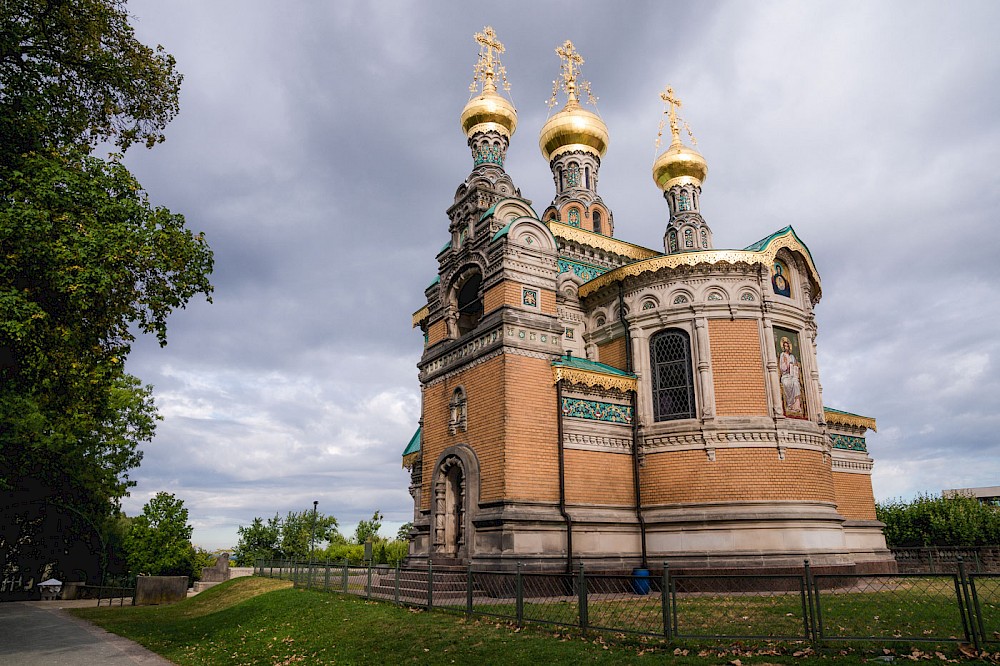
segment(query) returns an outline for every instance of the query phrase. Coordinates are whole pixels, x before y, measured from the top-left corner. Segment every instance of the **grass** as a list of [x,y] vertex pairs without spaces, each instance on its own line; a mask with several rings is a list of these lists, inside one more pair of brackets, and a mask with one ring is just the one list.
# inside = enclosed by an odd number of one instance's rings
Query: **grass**
[[[122,636],[136,641],[178,664],[270,664],[358,664],[389,663],[474,664],[651,663],[668,659],[679,664],[721,664],[738,659],[743,665],[829,661],[846,664],[864,662],[883,653],[881,648],[868,650],[846,647],[815,653],[804,644],[771,645],[765,642],[730,642],[715,648],[683,643],[666,643],[660,639],[604,633],[582,637],[577,633],[536,626],[519,629],[497,620],[482,618],[467,621],[461,614],[421,611],[351,596],[294,588],[286,581],[257,578],[239,578],[212,588],[178,604],[159,607],[91,608],[74,610],[76,614]],[[959,656],[954,646],[940,648],[944,656]],[[701,598],[707,609],[712,600]],[[934,648],[924,648],[932,657]]]

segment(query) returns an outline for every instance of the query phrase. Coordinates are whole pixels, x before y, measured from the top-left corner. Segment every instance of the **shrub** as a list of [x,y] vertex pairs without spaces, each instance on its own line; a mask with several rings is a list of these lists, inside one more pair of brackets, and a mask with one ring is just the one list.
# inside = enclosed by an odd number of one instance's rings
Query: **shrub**
[[876,517],[886,525],[884,532],[889,547],[937,546],[970,547],[1000,544],[1000,509],[981,504],[976,498],[968,496],[939,497],[923,494],[908,503],[896,498],[876,505]]

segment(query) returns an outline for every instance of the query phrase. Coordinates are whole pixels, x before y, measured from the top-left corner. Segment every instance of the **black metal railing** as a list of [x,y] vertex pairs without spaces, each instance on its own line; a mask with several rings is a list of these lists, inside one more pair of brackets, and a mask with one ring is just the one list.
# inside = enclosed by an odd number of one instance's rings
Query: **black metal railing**
[[346,562],[257,561],[255,575],[290,580],[297,587],[339,592],[432,609],[501,618],[523,625],[528,622],[578,628],[582,631],[606,631],[665,637],[669,639],[803,641],[815,643],[853,641],[889,643],[971,643],[977,649],[1000,642],[1000,574],[968,573],[960,559],[957,573],[846,574],[814,573],[806,560],[801,573],[717,575],[709,573],[675,573],[664,563],[662,571],[614,574],[585,571],[582,565],[573,573],[526,572],[520,564],[512,571],[448,567],[405,568],[382,566],[352,567]]

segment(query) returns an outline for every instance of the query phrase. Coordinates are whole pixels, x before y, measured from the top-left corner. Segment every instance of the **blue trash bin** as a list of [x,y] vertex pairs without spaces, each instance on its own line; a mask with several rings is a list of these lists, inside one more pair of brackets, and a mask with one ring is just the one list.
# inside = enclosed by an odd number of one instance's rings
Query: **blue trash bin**
[[632,588],[635,594],[642,595],[647,595],[650,591],[650,573],[648,569],[642,568],[634,568],[632,571]]

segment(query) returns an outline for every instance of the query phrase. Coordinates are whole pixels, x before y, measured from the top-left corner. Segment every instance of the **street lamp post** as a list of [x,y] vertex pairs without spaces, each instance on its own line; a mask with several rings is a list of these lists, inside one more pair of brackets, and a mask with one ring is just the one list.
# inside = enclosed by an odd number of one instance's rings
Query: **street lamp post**
[[310,556],[309,560],[311,565],[313,563],[314,555],[315,534],[317,519],[317,515],[318,501],[313,501],[313,517],[311,534],[310,543]]

